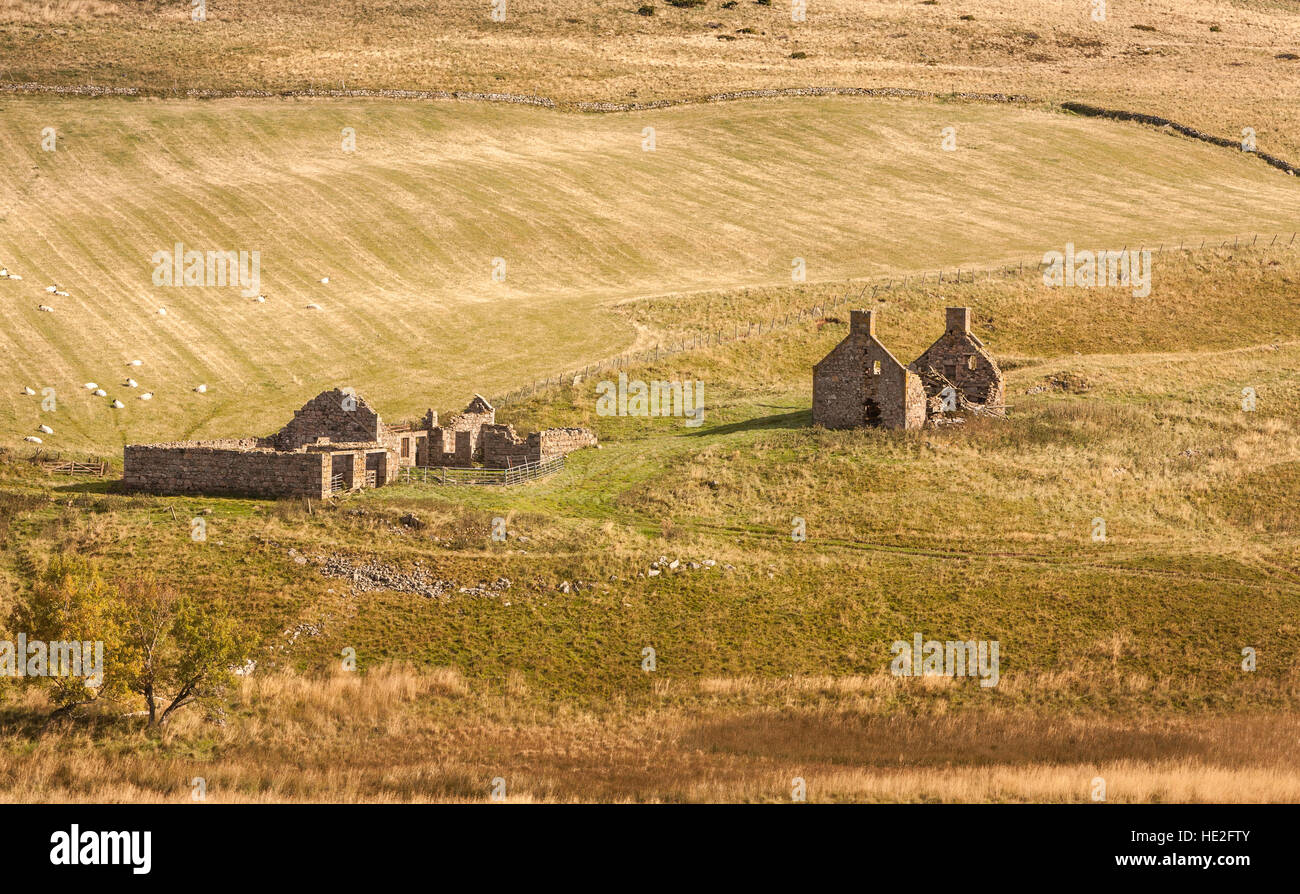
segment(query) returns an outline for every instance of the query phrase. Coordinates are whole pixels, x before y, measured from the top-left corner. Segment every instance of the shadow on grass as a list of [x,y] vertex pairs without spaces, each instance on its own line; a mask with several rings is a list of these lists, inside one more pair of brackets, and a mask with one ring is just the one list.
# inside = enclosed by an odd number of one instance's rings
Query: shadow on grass
[[790,430],[808,428],[812,426],[811,409],[765,416],[708,428],[704,427],[690,430],[690,435],[696,437],[719,436],[759,430]]

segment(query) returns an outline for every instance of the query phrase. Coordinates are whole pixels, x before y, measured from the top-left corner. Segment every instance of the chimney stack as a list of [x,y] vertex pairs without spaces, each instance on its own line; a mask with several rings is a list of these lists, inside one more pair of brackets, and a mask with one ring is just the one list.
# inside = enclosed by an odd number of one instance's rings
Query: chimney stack
[[949,333],[955,331],[965,334],[970,334],[970,311],[969,307],[948,307],[946,310],[946,328]]
[[850,311],[850,334],[875,337],[875,320],[873,311],[859,309]]

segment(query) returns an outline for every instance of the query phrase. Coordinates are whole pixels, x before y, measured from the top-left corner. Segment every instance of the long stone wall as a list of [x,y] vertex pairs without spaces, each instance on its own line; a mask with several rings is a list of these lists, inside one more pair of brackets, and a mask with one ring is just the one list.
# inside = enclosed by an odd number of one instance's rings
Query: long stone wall
[[[235,494],[273,497],[300,496],[323,498],[329,494],[329,467],[327,454],[312,452],[287,453],[233,446],[210,446],[228,442],[200,442],[189,444],[150,445],[129,445],[124,448],[124,486],[125,490],[161,494]],[[256,442],[256,439],[244,439],[237,443]]]

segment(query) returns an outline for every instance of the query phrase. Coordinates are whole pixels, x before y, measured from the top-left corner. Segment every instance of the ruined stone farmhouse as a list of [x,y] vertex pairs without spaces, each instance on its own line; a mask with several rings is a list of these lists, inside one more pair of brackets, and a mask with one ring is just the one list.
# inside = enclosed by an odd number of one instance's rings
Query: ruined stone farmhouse
[[849,334],[813,368],[813,423],[829,428],[876,426],[892,429],[920,429],[928,419],[949,410],[974,409],[1000,415],[1004,404],[1004,388],[1001,370],[981,340],[970,331],[970,312],[968,307],[947,307],[945,333],[906,367],[877,338],[875,312],[868,310],[851,310]]
[[517,436],[511,426],[495,423],[495,408],[478,394],[465,409],[440,426],[437,413],[430,410],[420,424],[385,425],[368,403],[349,389],[322,392],[294,413],[293,419],[273,436],[126,446],[124,450],[124,489],[163,494],[242,494],[265,497],[302,496],[323,498],[336,492],[383,486],[394,480],[402,467],[412,466],[512,468],[553,459],[598,442],[594,433],[585,428],[558,428]]

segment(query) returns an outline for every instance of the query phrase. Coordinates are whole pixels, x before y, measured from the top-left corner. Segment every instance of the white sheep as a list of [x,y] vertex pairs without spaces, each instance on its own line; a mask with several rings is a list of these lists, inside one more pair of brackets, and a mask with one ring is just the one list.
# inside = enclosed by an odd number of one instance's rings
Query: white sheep
[[38,444],[42,444],[43,442],[41,438],[34,436],[28,436],[24,438],[24,441]]
[[0,268],[0,278],[7,278],[10,276],[9,271],[5,268]]
[[315,310],[320,310],[320,305],[313,303],[306,305],[306,309]]
[[127,365],[134,367],[138,367],[142,365],[142,361],[137,359],[129,361]]
[[115,409],[119,409],[124,408],[124,404],[118,400],[114,399],[110,406]]
[[59,290],[54,293],[58,296],[63,297],[69,297],[69,293],[67,291]]
[[23,393],[30,396],[34,396],[36,393],[32,388],[24,386]]
[[138,383],[132,378],[128,378],[125,383],[126,387],[134,388],[138,387]]
[[327,284],[331,281],[330,280],[328,276],[324,277],[319,281],[323,284]]
[[201,394],[207,394],[207,388],[206,384],[201,384],[195,388],[194,391]]
[[161,316],[167,316],[167,310],[161,306],[157,311],[157,314]]
[[42,312],[53,312],[54,308],[47,305],[42,304],[38,306],[38,310]]
[[147,392],[140,395],[138,399],[148,401],[146,400],[151,400],[153,396],[154,396],[152,392]]
[[45,434],[53,434],[53,429],[46,425],[42,424],[37,427],[39,431]]
[[266,297],[263,295],[258,295],[253,300],[257,303],[263,303],[266,301]]
[[8,278],[16,281],[20,281],[24,278],[20,275],[16,274],[10,274]]
[[86,390],[93,391],[99,387],[96,383],[92,382],[88,382],[83,386]]
[[55,293],[59,288],[55,285],[50,285],[45,287],[45,291],[49,293]]
[[105,397],[107,392],[102,389],[96,389],[93,394],[98,397]]

